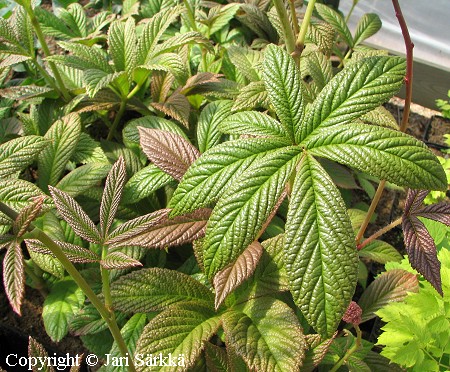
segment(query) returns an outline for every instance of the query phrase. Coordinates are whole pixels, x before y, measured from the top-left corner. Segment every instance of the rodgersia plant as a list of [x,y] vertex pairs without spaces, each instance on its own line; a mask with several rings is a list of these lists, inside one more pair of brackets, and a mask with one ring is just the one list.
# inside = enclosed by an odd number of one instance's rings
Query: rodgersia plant
[[[5,288],[13,309],[20,314],[27,274],[33,286],[48,294],[42,313],[48,334],[57,341],[70,332],[80,336],[87,347],[96,354],[130,358],[129,369],[151,370],[133,355],[181,355],[185,369],[283,371],[312,370],[321,363],[325,368],[386,366],[387,360],[371,350],[373,344],[363,340],[359,323],[368,320],[388,300],[405,298],[407,290],[417,291],[417,277],[401,270],[383,274],[370,285],[357,304],[352,301],[358,280],[359,257],[384,262],[401,257],[393,247],[376,239],[380,232],[362,241],[364,216],[346,207],[332,171],[351,169],[410,189],[404,215],[387,228],[403,223],[411,262],[441,293],[442,289],[437,255],[418,217],[430,218],[448,224],[447,205],[421,206],[426,190],[445,190],[448,184],[440,163],[424,144],[401,131],[381,105],[399,90],[405,79],[406,60],[363,48],[360,43],[381,27],[377,15],[364,15],[353,37],[339,13],[310,0],[302,24],[290,29],[289,16],[296,23],[296,9],[291,7],[289,15],[280,0],[266,13],[268,4],[212,5],[184,0],[188,16],[180,18],[183,7],[167,0],[158,6],[141,3],[141,13],[128,4],[121,20],[106,13],[89,22],[80,6],[71,6],[60,20],[40,10],[35,18],[20,9],[25,20],[41,23],[35,32],[54,36],[66,54],[46,56],[44,65],[36,56],[33,43],[26,44],[31,53],[22,55],[23,43],[11,37],[21,31],[8,20],[1,23],[2,52],[14,55],[3,64],[4,69],[21,62],[34,67],[47,84],[4,88],[0,93],[9,98],[7,110],[18,110],[21,128],[9,127],[0,140],[0,222]],[[229,43],[245,40],[245,32],[231,25],[233,16],[257,35],[252,48]],[[108,126],[107,138],[91,138],[99,121]],[[330,56],[333,50],[340,56],[342,70],[334,75]],[[13,98],[26,99],[26,95],[42,105],[14,106]],[[354,325],[356,337],[345,328],[338,333],[341,318]],[[270,43],[286,36],[286,48]],[[337,38],[346,45],[344,54],[335,46]],[[153,18],[136,22],[147,11]],[[66,76],[62,81],[46,67]],[[26,168],[27,180],[18,178]],[[266,111],[241,111],[259,107]],[[105,370],[124,368],[104,365]],[[179,27],[190,32],[176,34]],[[320,18],[312,18],[314,8]],[[218,45],[211,47],[209,37]]]

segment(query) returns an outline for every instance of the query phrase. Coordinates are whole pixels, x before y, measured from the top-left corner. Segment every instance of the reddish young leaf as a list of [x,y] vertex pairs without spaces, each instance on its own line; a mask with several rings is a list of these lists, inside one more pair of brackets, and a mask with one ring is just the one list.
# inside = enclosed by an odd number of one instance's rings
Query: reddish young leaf
[[48,365],[48,358],[47,360],[48,355],[44,347],[30,336],[29,335],[28,352],[28,357],[31,358],[36,361],[36,365],[32,366],[32,372],[53,372],[54,368]]
[[322,361],[326,355],[338,332],[336,331],[331,338],[323,340],[319,334],[311,334],[305,335],[306,341],[309,346],[302,366],[302,371],[313,371]]
[[215,290],[215,307],[217,310],[229,293],[230,293],[236,288],[245,280],[249,278],[253,273],[260,259],[263,252],[263,247],[259,242],[255,241],[248,246],[235,262],[229,265],[215,275],[213,282]]
[[18,237],[22,236],[28,229],[31,223],[40,213],[45,199],[43,195],[35,198],[31,204],[23,209],[19,214],[13,224],[13,230],[14,234]]
[[9,246],[3,260],[3,280],[5,291],[12,308],[17,314],[21,315],[21,306],[24,294],[25,287],[24,263],[22,250],[20,244],[17,240],[14,240]]
[[128,256],[121,252],[112,252],[107,255],[104,259],[100,261],[100,265],[104,268],[109,270],[116,269],[125,269],[138,266],[142,266],[142,263]]
[[396,302],[401,301],[406,297],[408,292],[417,292],[419,288],[417,276],[402,269],[394,269],[380,274],[367,288],[363,293],[358,302],[363,311],[362,316],[362,323],[375,317],[375,312],[391,302]]
[[159,103],[155,102],[150,104],[155,108],[178,121],[188,128],[189,126],[188,119],[189,121],[190,108],[190,104],[188,100],[184,94],[180,94],[177,90],[170,95],[164,103]]
[[49,186],[50,193],[57,209],[59,213],[63,218],[72,228],[76,234],[90,242],[95,243],[100,243],[102,239],[98,230],[95,225],[86,213],[76,201],[71,196],[66,193],[51,186]]
[[419,216],[437,221],[442,223],[450,227],[450,203],[442,202],[433,205],[429,205],[421,209],[416,215]]
[[175,246],[190,242],[203,236],[210,213],[210,209],[200,209],[189,214],[178,216],[172,219],[168,219],[168,214],[156,224],[135,232],[124,237],[123,235],[118,239],[112,239],[109,243],[111,247],[117,247],[125,245],[135,245],[150,248],[164,248],[168,246]]
[[100,207],[100,231],[102,238],[106,238],[107,235],[112,224],[121,199],[122,194],[126,179],[126,174],[125,163],[122,155],[113,166],[110,171],[107,177]]
[[[99,262],[101,258],[96,254],[89,250],[76,245],[65,242],[55,241],[55,242],[61,249],[70,261],[76,263],[86,263]],[[34,252],[42,254],[47,254],[55,257],[51,251],[41,242],[35,239],[26,239],[25,242],[28,249]]]
[[409,189],[407,195],[405,202],[404,213],[405,215],[412,214],[413,214],[422,208],[422,205],[423,201],[429,192],[429,190],[417,190]]
[[437,257],[436,247],[433,239],[422,222],[412,214],[407,216],[403,216],[402,227],[404,234],[404,239],[405,245],[411,265],[414,268],[425,277],[442,296],[443,296],[440,273],[440,263]]
[[180,181],[184,174],[190,166],[200,155],[199,151],[188,141],[177,134],[157,129],[138,127],[140,135],[140,142],[143,150],[149,159],[153,163],[162,170],[176,179]]

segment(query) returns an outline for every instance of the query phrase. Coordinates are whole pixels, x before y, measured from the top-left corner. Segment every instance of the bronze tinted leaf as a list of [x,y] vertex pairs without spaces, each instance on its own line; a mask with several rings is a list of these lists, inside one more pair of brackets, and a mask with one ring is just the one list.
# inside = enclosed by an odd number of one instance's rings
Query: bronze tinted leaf
[[7,297],[13,309],[17,314],[21,315],[21,306],[25,289],[25,283],[24,266],[23,255],[20,243],[15,239],[9,246],[3,260],[3,283]]
[[138,266],[142,266],[142,263],[128,256],[121,252],[112,252],[107,255],[106,258],[100,261],[100,265],[104,268],[109,270],[116,269],[124,269]]
[[412,214],[416,212],[421,209],[423,201],[429,192],[429,190],[417,190],[409,189],[407,195],[405,202],[404,213],[405,215]]
[[215,275],[213,282],[215,290],[215,307],[217,310],[229,293],[230,293],[244,281],[252,275],[259,261],[263,252],[263,247],[259,242],[255,241],[251,243],[237,259],[236,261],[226,267]]
[[184,125],[185,127],[189,127],[189,123],[188,123],[190,111],[190,104],[186,96],[176,91],[170,95],[164,103],[159,103],[155,102],[151,104],[154,108],[160,111],[178,121]]
[[107,177],[100,207],[100,233],[104,239],[107,235],[112,224],[121,199],[122,194],[126,179],[126,172],[124,160],[121,155],[113,166]]
[[416,215],[419,216],[437,221],[442,223],[450,227],[450,203],[444,202],[426,206],[419,211],[418,211]]
[[168,174],[180,181],[184,174],[190,166],[200,155],[197,149],[187,140],[176,134],[162,130],[139,127],[140,141],[144,152],[153,163]]
[[28,358],[36,358],[31,360],[36,360],[36,365],[32,366],[32,372],[53,372],[54,368],[48,365],[48,355],[46,351],[43,346],[30,336],[29,335],[28,352]]
[[51,186],[49,186],[50,193],[53,199],[59,213],[73,229],[77,235],[93,243],[98,243],[102,241],[99,231],[86,213],[74,199],[66,193]]
[[404,241],[405,245],[411,265],[414,268],[425,277],[442,296],[443,296],[440,273],[440,263],[437,257],[436,247],[433,239],[422,222],[415,215],[403,215],[402,227],[404,234]]
[[150,248],[164,248],[168,246],[175,246],[190,242],[203,236],[210,213],[210,209],[201,209],[194,212],[184,215],[169,219],[167,214],[157,223],[142,229],[136,230],[132,234],[128,234],[119,238],[115,238],[110,241],[110,246],[114,247],[126,245],[135,245]]
[[16,219],[13,224],[13,230],[14,234],[18,237],[22,236],[28,229],[31,223],[40,213],[45,199],[42,195],[34,199],[32,203],[21,211]]

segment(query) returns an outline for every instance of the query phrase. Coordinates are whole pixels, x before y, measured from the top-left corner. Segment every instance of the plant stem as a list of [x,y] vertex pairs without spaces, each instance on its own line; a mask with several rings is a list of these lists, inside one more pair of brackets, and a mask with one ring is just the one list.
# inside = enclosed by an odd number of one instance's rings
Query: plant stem
[[295,38],[293,29],[292,29],[288,14],[283,0],[273,0],[274,5],[281,22],[285,39],[286,48],[288,53],[291,54],[294,52],[296,47],[295,42]]
[[408,124],[409,115],[410,111],[410,106],[412,99],[412,92],[413,70],[413,51],[414,45],[411,40],[407,25],[402,13],[398,0],[392,0],[395,11],[402,33],[405,42],[406,52],[406,60],[407,64],[405,82],[406,93],[404,109],[400,129],[403,132],[405,132]]
[[[47,57],[51,55],[51,53],[47,44],[39,23],[34,13],[31,9],[26,9],[29,16],[35,32],[41,45],[43,51],[45,56]],[[60,90],[65,100],[68,101],[70,100],[70,95],[67,90],[63,82],[60,74],[56,66],[53,62],[47,62],[50,67],[58,84]]]
[[389,224],[376,232],[369,237],[365,239],[362,243],[357,246],[357,249],[360,250],[373,241],[384,234],[402,223],[402,217],[399,217],[399,218]]
[[345,22],[348,23],[349,19],[351,16],[354,10],[354,9],[358,3],[360,1],[358,0],[353,0],[353,3],[345,19]]
[[[403,115],[399,131],[406,132],[410,112],[410,108],[412,97],[413,64],[413,51],[414,45],[411,40],[408,29],[399,4],[397,0],[392,0],[396,15],[400,25],[403,37],[405,42],[407,66],[405,79],[406,93]],[[356,242],[359,243],[363,236],[365,231],[378,203],[385,185],[384,179],[379,185],[364,222],[359,231],[356,238]]]
[[294,35],[294,39],[298,36],[299,32],[299,26],[296,9],[295,6],[295,0],[289,0],[289,4],[291,17],[293,26]]
[[119,109],[113,122],[108,134],[107,139],[109,142],[114,137],[116,130],[125,111],[127,102],[127,99],[122,99]]
[[[105,305],[107,309],[110,314],[110,316],[114,316],[114,312],[112,310],[112,301],[110,289],[110,282],[109,271],[101,266],[102,290],[102,292],[104,296],[105,301]],[[102,260],[106,258],[108,251],[107,247],[103,245],[102,252]]]
[[357,244],[361,240],[368,225],[377,206],[384,190],[384,187],[386,182],[385,180],[381,180],[379,184],[373,199],[370,205],[369,209],[361,226],[357,234],[355,240]]
[[357,336],[355,342],[355,343],[352,347],[348,349],[344,356],[336,363],[330,371],[330,372],[334,372],[338,370],[341,366],[347,362],[351,355],[361,347],[362,343],[362,333],[358,325],[354,324],[354,327],[356,331]]
[[25,260],[25,264],[24,266],[26,274],[30,277],[35,287],[35,288],[42,296],[44,298],[48,295],[47,286],[44,280],[35,273],[33,269],[32,264],[29,262],[32,260]]
[[304,48],[304,46],[306,35],[310,22],[314,8],[316,0],[310,0],[307,7],[301,26],[296,43],[296,50],[301,54]]
[[[111,313],[93,291],[79,272],[57,244],[43,231],[35,227],[30,233],[29,236],[38,240],[44,244],[62,264],[64,268],[69,274],[100,314],[107,324],[108,327],[123,356],[128,358],[130,355],[128,349],[124,341],[119,328],[114,318],[111,317]],[[5,204],[0,201],[0,211],[4,213],[14,220],[18,217],[18,213]],[[131,359],[130,362],[129,371],[134,372],[135,370],[134,364]]]

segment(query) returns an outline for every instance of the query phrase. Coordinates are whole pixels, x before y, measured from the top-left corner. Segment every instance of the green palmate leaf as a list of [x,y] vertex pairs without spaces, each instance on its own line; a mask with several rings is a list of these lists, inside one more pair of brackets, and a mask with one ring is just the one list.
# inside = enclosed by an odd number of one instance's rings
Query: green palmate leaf
[[228,361],[228,357],[227,352],[225,349],[215,345],[210,342],[206,342],[205,345],[205,350],[204,350],[207,369],[210,371],[219,372],[226,372],[231,370]]
[[[84,335],[89,335],[98,336],[98,333],[106,330],[108,326],[104,319],[101,316],[96,308],[91,304],[87,304],[79,311],[75,315],[70,322],[69,326],[70,330],[73,334],[77,336]],[[115,312],[116,321],[120,324],[125,317],[126,317],[123,313]]]
[[203,44],[204,47],[211,50],[212,49],[209,40],[204,37],[201,33],[194,31],[184,32],[171,37],[155,47],[154,53],[151,54],[152,58],[161,55],[161,54],[171,52],[179,48],[189,44]]
[[312,52],[307,55],[306,62],[306,67],[309,74],[313,80],[319,92],[325,87],[328,82],[332,79],[333,75],[331,60],[326,57],[323,53],[318,51],[316,52]]
[[358,23],[353,40],[353,45],[355,46],[361,43],[366,39],[373,35],[379,31],[382,25],[382,23],[378,15],[373,13],[367,13],[362,16]]
[[[51,199],[46,196],[36,185],[24,180],[18,179],[0,179],[0,202],[4,203],[11,208],[19,211],[28,206],[37,197],[44,197],[44,208],[48,208],[51,204]],[[4,216],[2,213],[0,216]]]
[[60,279],[64,278],[65,272],[64,267],[59,260],[52,256],[47,254],[38,253],[30,249],[28,249],[29,254],[34,264],[35,264],[42,270],[52,275],[56,278]]
[[86,69],[83,75],[86,86],[86,91],[90,97],[94,97],[100,90],[106,87],[110,84],[114,82],[119,80],[120,78],[124,76],[125,72],[121,71],[113,73],[108,73],[98,69]]
[[53,285],[51,290],[44,302],[42,315],[46,331],[52,340],[56,342],[60,341],[68,332],[68,326],[75,313],[79,310],[84,302],[84,295],[82,291],[74,281],[69,278],[65,278],[65,279],[57,282]]
[[245,86],[240,90],[239,94],[236,98],[232,110],[235,111],[246,109],[252,109],[260,107],[265,108],[269,108],[269,102],[268,95],[263,82],[259,81],[257,82],[253,82]]
[[298,167],[288,211],[286,226],[285,249],[285,263],[294,300],[308,321],[318,333],[330,337],[337,327],[353,295],[357,280],[358,255],[356,250],[352,228],[346,209],[340,193],[328,175],[316,160],[309,155],[304,155]]
[[240,72],[251,82],[255,82],[260,81],[260,77],[255,67],[255,65],[261,61],[262,53],[258,51],[233,45],[226,50],[231,61]]
[[223,195],[213,211],[207,228],[204,247],[204,261],[205,271],[209,278],[213,277],[216,273],[235,260],[244,250],[255,239],[273,211],[277,207],[286,185],[298,161],[302,149],[296,146],[289,146],[268,154],[254,164],[243,173]]
[[344,41],[349,47],[353,47],[353,39],[349,29],[343,17],[338,12],[327,6],[323,4],[316,4],[315,7],[320,16],[327,22],[332,25],[335,30],[337,31]]
[[144,25],[142,32],[137,44],[138,64],[141,65],[146,64],[152,56],[154,49],[167,29],[175,20],[181,12],[181,8],[177,6],[173,7],[168,7],[167,9],[156,14]]
[[48,355],[44,347],[30,336],[29,335],[28,352],[28,357],[34,359],[29,359],[37,362],[32,368],[33,372],[37,371],[48,372],[53,372],[55,371],[48,359]]
[[6,295],[12,308],[17,314],[21,315],[21,306],[25,290],[25,285],[24,260],[21,246],[19,241],[15,240],[10,242],[3,260],[3,283]]
[[59,15],[73,31],[76,37],[84,37],[88,36],[87,31],[87,27],[88,19],[82,5],[75,3],[71,3],[67,9],[61,9]]
[[100,163],[92,162],[79,167],[69,173],[65,176],[57,183],[55,187],[73,197],[76,197],[89,189],[100,183],[100,181],[106,177],[111,168],[111,165],[107,163]]
[[379,263],[384,264],[390,261],[399,262],[402,260],[402,256],[395,247],[383,241],[376,240],[364,246],[365,247],[359,251],[359,256],[362,257],[367,258],[374,261]]
[[13,224],[13,232],[15,236],[20,237],[27,231],[30,225],[37,217],[40,213],[42,209],[45,198],[43,196],[39,196],[34,199],[30,205],[21,210],[18,216]]
[[120,236],[109,240],[110,247],[116,247],[132,245],[149,248],[163,248],[185,244],[204,236],[205,229],[210,213],[210,209],[200,209],[191,213],[173,218],[169,219],[167,216],[156,224],[148,227],[139,231],[135,230],[135,233]]
[[11,176],[20,171],[33,161],[36,157],[49,143],[43,137],[31,135],[29,136],[21,137],[13,139],[5,143],[0,145],[0,177],[2,178]]
[[269,153],[287,145],[285,141],[270,141],[266,139],[247,139],[243,140],[230,141],[219,145],[207,151],[196,161],[192,165],[187,171],[169,203],[169,207],[173,208],[172,215],[177,215],[192,211],[208,204],[218,199],[224,191],[232,184],[233,180],[259,158],[263,157],[265,153]]
[[358,304],[363,311],[361,318],[363,322],[376,317],[375,312],[392,302],[399,302],[406,298],[408,292],[417,292],[419,289],[419,283],[416,275],[413,274],[401,269],[395,269],[383,273],[376,278],[366,289],[363,293],[358,302]]
[[266,114],[254,111],[248,112],[241,112],[233,114],[220,123],[219,128],[223,133],[226,133],[240,135],[244,134],[248,135],[252,135],[260,137],[270,137],[289,141],[287,134],[282,125],[276,120]]
[[225,5],[219,5],[211,9],[209,16],[211,16],[211,13],[214,12],[213,18],[207,21],[210,21],[209,25],[209,36],[223,28],[224,26],[228,25],[231,20],[239,9],[241,5],[237,3],[232,3]]
[[16,36],[21,45],[27,50],[28,50],[30,55],[34,55],[34,44],[33,27],[31,23],[30,17],[27,10],[23,7],[17,7],[12,16],[11,21],[15,30]]
[[202,153],[220,143],[220,141],[222,134],[219,130],[220,123],[230,115],[233,102],[228,100],[217,100],[206,105],[200,114],[197,125],[197,139],[199,150]]
[[126,180],[126,174],[125,165],[123,157],[119,157],[119,160],[114,164],[109,173],[106,181],[100,208],[100,235],[105,239],[113,222],[116,213],[121,199],[122,193]]
[[39,155],[38,161],[39,173],[38,184],[44,191],[48,190],[49,185],[54,186],[59,180],[66,167],[67,164],[76,148],[81,132],[81,121],[79,115],[75,114],[70,114],[52,125],[44,137],[51,143]]
[[[134,314],[121,329],[121,333],[128,351],[129,351],[131,355],[135,354],[136,345],[138,340],[141,335],[144,328],[147,322],[147,314]],[[121,351],[115,341],[110,351],[111,357],[122,357]],[[112,371],[126,371],[126,367],[117,367],[112,369]]]
[[133,175],[125,185],[123,195],[123,202],[127,204],[133,204],[146,197],[147,197],[157,190],[175,180],[173,178],[153,164],[142,169]]
[[387,109],[382,106],[380,106],[360,117],[360,119],[363,123],[368,124],[376,125],[389,128],[398,130],[399,128],[397,121],[391,113]]
[[[171,370],[183,370],[194,365],[204,347],[204,343],[210,339],[217,331],[220,325],[220,319],[209,306],[203,304],[193,303],[185,303],[169,307],[168,309],[159,314],[148,323],[138,341],[135,355],[171,355],[170,360],[166,359],[167,364],[172,367]],[[158,365],[153,368],[148,367],[142,370],[159,370],[166,369]],[[136,360],[138,367],[140,362]]]
[[54,14],[46,10],[41,7],[36,7],[34,10],[37,18],[41,26],[43,33],[46,35],[65,40],[68,40],[75,36],[62,19]]
[[270,44],[266,49],[265,54],[263,74],[263,80],[271,102],[286,132],[286,135],[292,140],[299,140],[298,132],[303,119],[305,109],[302,94],[302,88],[300,72],[293,59],[289,54],[279,47]]
[[234,307],[222,315],[223,326],[229,345],[237,354],[243,358],[251,370],[264,371],[296,371],[300,368],[306,346],[305,338],[297,318],[291,308],[281,301],[268,297],[262,297],[247,301],[243,304]]
[[47,98],[51,98],[55,99],[58,98],[58,94],[53,88],[49,87],[33,85],[28,85],[24,86],[16,86],[5,88],[0,90],[0,96],[10,99],[17,100],[26,100],[26,99],[42,97]]
[[346,124],[325,129],[321,129],[320,133],[310,136],[304,143],[311,154],[327,158],[357,169],[363,172],[391,182],[400,186],[423,189],[442,190],[446,189],[447,183],[444,172],[437,159],[423,143],[406,134],[380,127],[358,124]]
[[108,34],[108,43],[109,49],[116,71],[126,71],[131,80],[132,71],[136,65],[137,56],[136,49],[136,37],[134,20],[131,16],[126,22],[116,21],[111,24]]
[[[186,65],[182,58],[178,54],[170,53],[165,53],[155,57],[151,61],[144,65],[140,65],[134,73],[136,79],[140,71],[145,75],[142,76],[147,76],[150,71],[163,71],[170,72],[178,80],[182,82],[186,80],[187,76],[187,72]],[[144,74],[145,70],[147,72]]]
[[107,158],[109,162],[114,163],[118,161],[120,157],[123,157],[125,164],[127,176],[130,177],[144,167],[141,160],[138,155],[130,149],[121,144],[117,142],[103,141],[101,144]]
[[193,301],[202,306],[211,307],[214,300],[213,294],[203,285],[189,276],[173,270],[153,268],[136,271],[121,277],[111,285],[111,291],[114,308],[128,312],[138,312],[159,311],[164,309],[170,305],[186,301]]
[[180,180],[193,162],[198,158],[199,154],[198,150],[186,139],[176,134],[166,131],[156,129],[138,128],[140,135],[140,141],[143,151],[152,162],[157,166],[175,179]]
[[108,270],[117,269],[125,269],[133,267],[142,266],[142,263],[128,256],[121,252],[113,252],[108,254],[105,258],[100,261],[100,265],[104,268]]
[[[71,262],[80,263],[87,263],[96,262],[100,261],[100,256],[89,250],[73,244],[56,240],[55,242],[60,248]],[[30,252],[34,252],[40,254],[49,255],[55,257],[51,251],[42,243],[35,239],[26,239],[25,241]]]
[[26,61],[31,59],[31,57],[27,56],[13,54],[5,57],[0,63],[0,67],[1,69]]
[[302,141],[312,133],[315,129],[347,123],[376,108],[393,96],[400,88],[404,80],[405,68],[405,62],[403,58],[378,56],[361,60],[347,67],[335,76],[323,89],[313,103],[306,118],[306,123],[302,123],[300,137]]
[[50,192],[56,207],[59,213],[69,224],[73,229],[77,235],[93,243],[100,243],[102,240],[100,233],[92,221],[76,201],[70,196],[64,192],[50,186]]
[[66,63],[66,64],[79,69],[89,69],[96,68],[109,73],[113,72],[112,67],[108,64],[108,60],[105,53],[101,49],[93,47],[89,47],[78,43],[60,42],[59,44],[60,46],[73,54],[72,56],[65,56],[66,60],[70,63]]
[[72,156],[71,160],[77,163],[85,164],[94,162],[103,163],[108,163],[108,160],[106,156],[100,146],[100,143],[91,138],[87,133],[81,133],[76,149]]
[[258,242],[253,242],[248,246],[235,262],[227,266],[216,275],[213,282],[215,290],[215,308],[218,309],[220,305],[225,299],[228,294],[229,294],[245,280],[249,278],[253,273],[260,259],[263,252],[263,246]]

